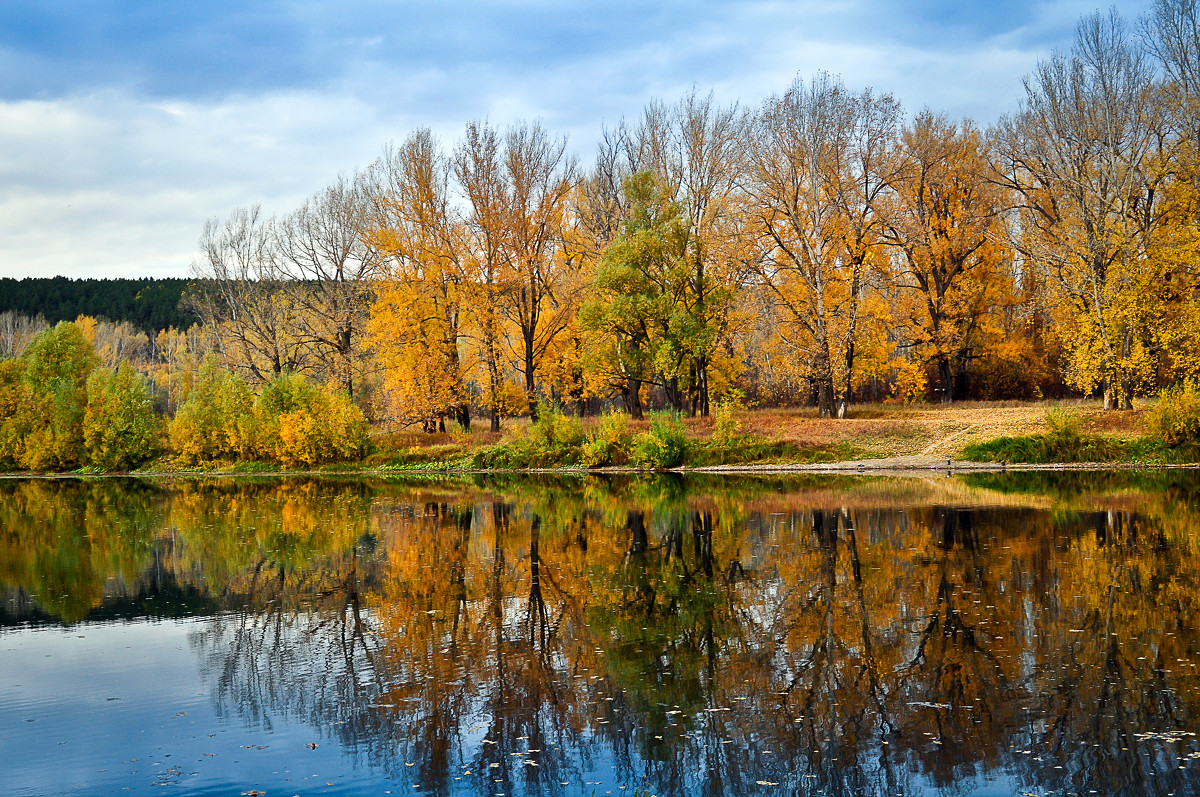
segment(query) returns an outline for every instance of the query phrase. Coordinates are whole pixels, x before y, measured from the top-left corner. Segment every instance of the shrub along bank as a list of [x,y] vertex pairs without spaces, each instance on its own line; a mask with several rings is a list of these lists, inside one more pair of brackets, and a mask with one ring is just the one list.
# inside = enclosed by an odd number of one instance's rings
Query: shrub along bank
[[1037,464],[1078,463],[1186,464],[1200,461],[1200,391],[1193,383],[1164,391],[1149,413],[1150,434],[1131,438],[1120,438],[1080,432],[1080,417],[1068,411],[1052,410],[1047,413],[1048,433],[1033,435],[1000,437],[993,440],[964,447],[959,459],[981,462],[1004,462]]
[[168,466],[209,466],[256,460],[294,468],[362,458],[367,452],[367,425],[364,416],[346,395],[326,386],[313,385],[297,375],[280,375],[255,394],[240,377],[225,370],[212,357],[204,364],[191,391],[174,418],[168,421],[156,411],[148,385],[127,363],[115,371],[100,367],[92,344],[74,323],[64,322],[40,333],[19,358],[0,362],[0,469],[37,471],[102,470],[131,470],[165,454]]

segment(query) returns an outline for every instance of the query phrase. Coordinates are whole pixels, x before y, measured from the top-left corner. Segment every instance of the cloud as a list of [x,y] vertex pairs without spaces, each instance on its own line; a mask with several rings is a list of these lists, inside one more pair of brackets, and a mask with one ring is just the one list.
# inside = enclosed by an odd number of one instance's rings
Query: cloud
[[[748,106],[819,69],[839,73],[848,84],[894,93],[911,112],[925,105],[986,123],[1017,106],[1021,76],[1054,47],[1068,47],[1076,19],[1093,8],[1080,0],[986,4],[913,0],[686,2],[582,2],[565,14],[561,5],[533,0],[503,5],[368,1],[335,4],[304,0],[149,3],[126,0],[7,0],[0,9],[0,276],[67,274],[71,276],[184,275],[205,218],[258,201],[270,212],[286,212],[337,174],[372,161],[384,142],[428,125],[450,146],[468,119],[486,118],[500,127],[518,118],[540,118],[551,131],[569,134],[574,151],[587,163],[602,125],[637,116],[650,98],[675,99],[693,86]],[[1121,5],[1130,18],[1145,7],[1141,1]]]

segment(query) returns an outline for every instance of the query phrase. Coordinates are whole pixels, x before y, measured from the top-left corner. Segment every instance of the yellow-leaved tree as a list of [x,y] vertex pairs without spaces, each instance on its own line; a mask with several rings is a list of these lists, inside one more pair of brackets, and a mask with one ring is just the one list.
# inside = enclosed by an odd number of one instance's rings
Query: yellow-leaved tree
[[467,268],[465,233],[450,204],[450,165],[430,130],[416,131],[398,147],[388,151],[376,164],[376,213],[370,241],[382,257],[387,278],[379,284],[368,327],[372,347],[382,366],[391,414],[400,423],[422,423],[427,431],[434,431],[450,417],[464,429],[470,429],[470,401],[469,377],[474,363],[465,346],[465,328],[471,309],[472,288]]
[[806,84],[798,78],[784,95],[768,98],[753,120],[745,165],[749,207],[760,255],[753,260],[756,278],[777,321],[777,334],[789,351],[789,367],[815,387],[820,417],[845,417],[853,386],[863,298],[885,263],[882,201],[898,173],[896,149],[900,107],[890,95],[875,95],[869,90],[853,94],[836,78],[822,73]]
[[1000,336],[1000,311],[1012,288],[1001,214],[1003,205],[1000,189],[990,178],[990,166],[979,132],[969,121],[958,125],[925,109],[904,130],[901,137],[900,168],[886,211],[888,241],[899,253],[895,283],[899,289],[894,302],[895,320],[905,333],[908,359],[922,366],[933,365],[937,375],[936,397],[942,402],[953,402],[971,361],[980,358]]
[[1013,242],[1030,267],[1040,269],[1055,291],[1069,362],[1066,380],[1083,391],[1103,390],[1105,408],[1131,407],[1134,394],[1147,387],[1155,371],[1154,339],[1159,323],[1153,300],[1161,277],[1157,264],[1147,259],[1152,238],[1162,219],[1158,171],[1152,167],[1163,121],[1156,98],[1152,67],[1145,53],[1130,40],[1116,10],[1083,18],[1078,27],[1072,51],[1039,63],[1033,75],[1025,80],[1026,96],[1021,112],[1002,121],[996,133],[996,163],[1005,184],[1019,196]]

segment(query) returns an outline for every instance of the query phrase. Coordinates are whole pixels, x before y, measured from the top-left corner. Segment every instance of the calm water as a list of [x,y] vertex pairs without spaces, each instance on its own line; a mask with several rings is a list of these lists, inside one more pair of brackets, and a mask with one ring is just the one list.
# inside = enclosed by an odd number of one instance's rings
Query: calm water
[[1187,795],[1200,789],[1200,476],[1174,473],[891,479],[820,477],[786,480],[579,479],[543,480],[4,480],[0,481],[0,795],[76,794],[819,795]]

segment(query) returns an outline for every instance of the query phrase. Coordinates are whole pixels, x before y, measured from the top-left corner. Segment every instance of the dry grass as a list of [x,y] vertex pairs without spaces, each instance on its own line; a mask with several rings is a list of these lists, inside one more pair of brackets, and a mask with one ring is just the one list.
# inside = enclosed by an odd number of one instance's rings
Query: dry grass
[[918,455],[954,456],[967,444],[987,441],[998,437],[1037,434],[1048,431],[1047,412],[1056,407],[1073,413],[1079,418],[1081,431],[1129,438],[1146,432],[1142,410],[1105,412],[1099,402],[1078,400],[1063,402],[963,402],[950,405],[932,404],[908,405],[865,405],[852,407],[846,420],[820,419],[813,408],[750,410],[739,415],[742,431],[770,438],[819,445],[827,445],[845,441],[857,447],[889,456]]
[[[999,437],[1037,434],[1048,432],[1047,411],[1057,409],[1073,413],[1078,418],[1080,431],[1129,439],[1145,433],[1144,410],[1106,412],[1098,401],[1087,400],[1025,402],[961,402],[950,405],[932,404],[869,404],[852,406],[847,419],[819,419],[815,408],[749,409],[736,414],[742,433],[770,440],[786,441],[804,447],[825,448],[842,442],[880,456],[956,456],[967,444],[985,442]],[[490,432],[486,418],[475,418],[469,436],[457,431],[427,434],[417,427],[389,432],[378,430],[373,436],[377,445],[384,450],[450,448],[464,451],[505,441],[529,427],[529,418],[505,419],[501,433]],[[713,418],[685,418],[690,438],[708,438],[713,428]],[[631,434],[648,428],[648,422],[628,422]],[[590,429],[599,418],[581,418],[584,429]]]

